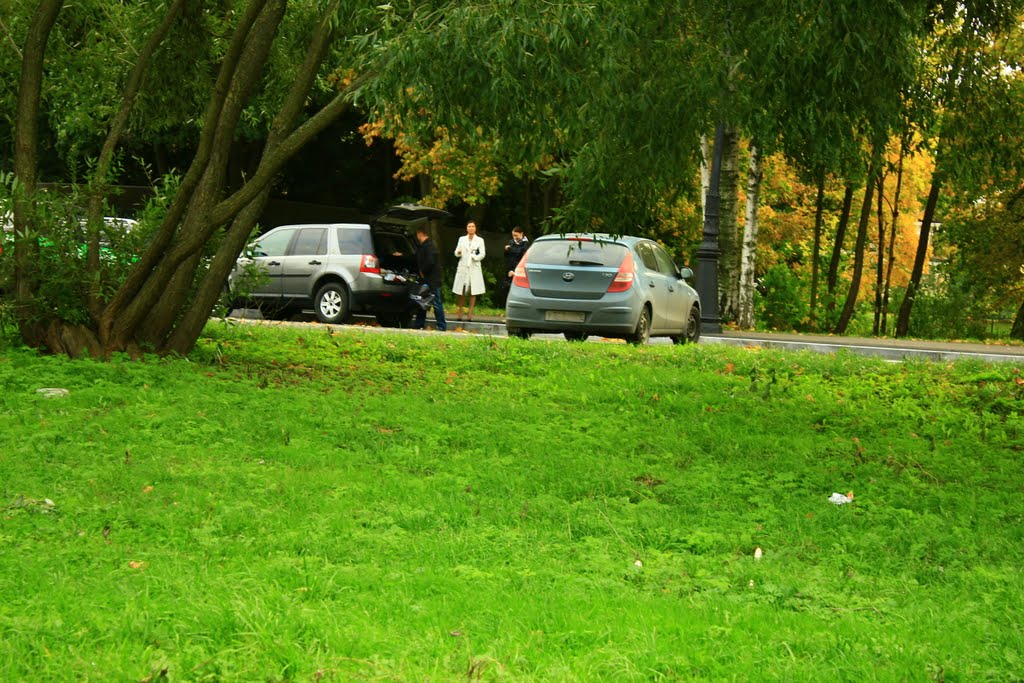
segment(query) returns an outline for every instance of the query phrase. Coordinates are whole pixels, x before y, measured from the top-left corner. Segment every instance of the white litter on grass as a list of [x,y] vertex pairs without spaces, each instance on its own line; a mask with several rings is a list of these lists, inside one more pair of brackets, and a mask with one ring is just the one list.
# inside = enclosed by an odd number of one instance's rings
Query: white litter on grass
[[35,392],[46,397],[65,397],[69,395],[69,390],[62,388],[39,388]]
[[756,547],[753,556],[755,560],[759,560],[761,559],[763,555],[763,551],[760,547]]
[[853,500],[852,492],[845,495],[837,492],[833,492],[829,498],[829,502],[836,505],[842,505],[847,504],[852,502]]

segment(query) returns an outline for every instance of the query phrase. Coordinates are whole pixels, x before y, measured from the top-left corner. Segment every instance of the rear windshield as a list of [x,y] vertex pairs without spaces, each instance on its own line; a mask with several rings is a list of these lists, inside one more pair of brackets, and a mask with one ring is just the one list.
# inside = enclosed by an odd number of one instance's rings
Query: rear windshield
[[564,239],[566,240],[547,240],[535,242],[528,252],[527,261],[532,264],[545,265],[587,265],[617,268],[621,265],[627,251],[625,246],[617,243]]

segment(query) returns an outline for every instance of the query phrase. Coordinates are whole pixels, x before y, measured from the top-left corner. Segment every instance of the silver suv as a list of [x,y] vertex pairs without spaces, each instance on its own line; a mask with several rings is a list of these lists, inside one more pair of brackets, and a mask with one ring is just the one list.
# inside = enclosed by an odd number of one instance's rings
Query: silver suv
[[[416,255],[413,241],[403,227],[430,218],[447,218],[451,215],[441,210],[413,205],[401,205],[393,208],[369,224],[306,224],[281,226],[269,231],[252,243],[237,263],[229,279],[230,291],[243,293],[245,302],[255,304],[267,317],[284,318],[304,308],[312,307],[319,321],[325,323],[342,323],[355,311],[374,314],[383,326],[407,326],[411,318],[410,285],[416,278]],[[262,276],[251,278],[254,271]]]

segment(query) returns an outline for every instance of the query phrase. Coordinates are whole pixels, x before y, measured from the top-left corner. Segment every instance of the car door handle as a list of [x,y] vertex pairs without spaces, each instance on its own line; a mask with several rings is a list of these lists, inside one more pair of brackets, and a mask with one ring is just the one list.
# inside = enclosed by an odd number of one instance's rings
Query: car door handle
[[314,259],[309,262],[309,265],[321,265],[321,261],[317,260]]
[[649,282],[649,287],[654,288],[656,286],[654,282]]
[[669,285],[668,289],[670,292],[674,292],[675,291],[674,287],[670,286]]
[[268,262],[269,267],[270,266],[279,266],[282,264],[279,262],[275,261],[272,261]]

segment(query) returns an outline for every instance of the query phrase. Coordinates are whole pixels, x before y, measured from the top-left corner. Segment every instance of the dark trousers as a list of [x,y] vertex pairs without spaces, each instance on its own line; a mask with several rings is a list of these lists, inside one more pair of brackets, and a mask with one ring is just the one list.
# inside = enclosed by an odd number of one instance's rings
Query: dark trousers
[[[447,327],[443,303],[441,286],[430,288],[433,295],[433,300],[432,305],[437,331],[445,331]],[[426,321],[426,310],[417,306],[417,310],[413,326],[416,330],[424,328]]]
[[497,299],[498,306],[502,308],[506,306],[512,283],[512,278],[505,277],[502,282],[499,288]]

